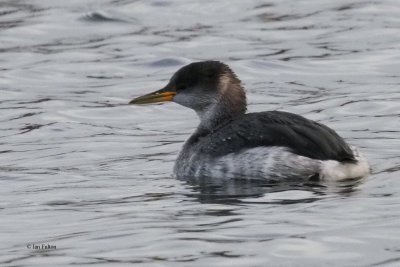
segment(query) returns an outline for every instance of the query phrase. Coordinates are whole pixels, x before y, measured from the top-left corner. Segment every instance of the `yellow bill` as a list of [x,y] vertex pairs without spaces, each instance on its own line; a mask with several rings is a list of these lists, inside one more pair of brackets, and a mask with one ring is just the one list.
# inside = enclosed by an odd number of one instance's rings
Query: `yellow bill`
[[138,97],[130,101],[129,104],[146,104],[159,102],[170,101],[173,99],[174,95],[176,95],[176,92],[172,91],[166,91],[164,89],[151,93]]

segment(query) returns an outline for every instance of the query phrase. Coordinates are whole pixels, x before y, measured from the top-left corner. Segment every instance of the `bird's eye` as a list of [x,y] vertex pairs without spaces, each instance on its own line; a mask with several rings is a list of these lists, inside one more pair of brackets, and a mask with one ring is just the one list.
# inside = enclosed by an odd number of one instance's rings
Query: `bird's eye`
[[177,90],[180,91],[187,89],[187,85],[186,84],[182,84],[177,86]]

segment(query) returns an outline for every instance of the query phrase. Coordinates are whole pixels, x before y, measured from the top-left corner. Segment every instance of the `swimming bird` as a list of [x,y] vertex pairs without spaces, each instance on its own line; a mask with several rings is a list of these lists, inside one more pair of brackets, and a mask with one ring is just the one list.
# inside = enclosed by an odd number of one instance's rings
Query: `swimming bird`
[[218,179],[279,179],[292,178],[336,180],[361,177],[369,174],[370,168],[367,160],[356,147],[348,145],[335,131],[324,125],[295,114],[282,111],[269,111],[253,113],[246,113],[247,107],[245,91],[239,79],[229,66],[219,61],[204,61],[189,64],[181,68],[174,74],[165,87],[160,90],[135,98],[128,104],[145,104],[158,102],[171,101],[194,110],[200,119],[200,123],[196,130],[185,143],[175,163],[174,176],[185,179],[207,177]]

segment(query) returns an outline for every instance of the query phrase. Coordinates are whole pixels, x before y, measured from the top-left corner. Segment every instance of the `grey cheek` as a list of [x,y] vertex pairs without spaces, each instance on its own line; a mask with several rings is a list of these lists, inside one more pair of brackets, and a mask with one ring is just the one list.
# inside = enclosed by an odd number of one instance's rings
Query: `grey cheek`
[[204,99],[204,96],[196,94],[181,93],[174,96],[173,101],[183,106],[196,110],[200,110],[207,106],[207,99]]
[[190,107],[192,97],[191,97],[186,94],[184,94],[180,93],[180,94],[175,95],[173,99],[173,102],[175,102],[181,105],[188,107]]

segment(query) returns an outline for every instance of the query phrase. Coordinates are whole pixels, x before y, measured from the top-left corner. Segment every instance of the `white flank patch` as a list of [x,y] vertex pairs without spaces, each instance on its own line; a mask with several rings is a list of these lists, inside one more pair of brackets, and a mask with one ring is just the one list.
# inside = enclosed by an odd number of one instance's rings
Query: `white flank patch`
[[245,150],[238,153],[232,153],[221,157],[211,162],[207,161],[200,165],[198,165],[194,176],[199,176],[203,175],[218,178],[226,179],[240,177],[249,179],[272,178],[307,177],[319,172],[321,164],[320,161],[297,155],[292,153],[285,147],[258,147]]
[[356,163],[341,163],[335,160],[331,160],[321,161],[321,166],[320,177],[325,180],[340,180],[352,178],[362,177],[368,175],[370,172],[370,166],[367,160],[361,153],[357,148],[352,146],[351,148],[354,154],[357,161]]
[[370,166],[366,158],[361,154],[357,148],[351,146],[357,163],[343,163],[333,160],[317,160],[291,153],[286,147],[257,147],[242,151],[238,153],[231,153],[216,159],[206,160],[201,161],[195,160],[189,160],[188,164],[194,173],[184,173],[191,170],[183,167],[181,171],[178,170],[178,175],[185,176],[201,177],[203,176],[222,179],[241,178],[253,179],[286,178],[307,178],[319,173],[321,179],[327,181],[336,181],[367,176],[370,172]]

